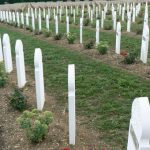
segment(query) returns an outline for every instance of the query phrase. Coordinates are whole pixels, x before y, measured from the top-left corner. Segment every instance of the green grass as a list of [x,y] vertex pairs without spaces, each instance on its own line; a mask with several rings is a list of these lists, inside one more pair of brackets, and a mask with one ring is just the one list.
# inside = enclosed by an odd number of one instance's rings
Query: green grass
[[[25,35],[22,33],[12,31],[6,27],[0,27],[0,34],[9,33],[11,39],[12,49],[14,55],[14,48],[15,40],[19,38],[23,41],[24,46],[25,60],[26,65],[30,66],[31,70],[29,71],[32,75],[34,74],[33,67],[34,49],[38,47],[42,48],[43,55],[44,71],[44,75],[46,90],[51,93],[55,96],[59,105],[65,105],[67,102],[67,68],[68,64],[76,64],[76,101],[77,115],[83,115],[87,117],[84,123],[91,125],[92,127],[100,132],[100,140],[104,142],[114,148],[122,147],[121,148],[126,150],[128,129],[131,110],[131,106],[132,102],[135,97],[144,96],[150,97],[150,81],[147,81],[135,75],[127,73],[118,69],[115,69],[110,66],[101,63],[88,57],[71,50],[67,50],[61,47],[53,45],[30,36]],[[134,44],[128,37],[124,37],[122,42],[124,47],[128,47],[132,46],[137,47],[139,40],[134,38]],[[114,41],[113,34],[109,34],[109,41],[113,43]],[[108,39],[108,34],[103,33],[103,38]],[[124,41],[128,40],[128,44],[129,45]],[[87,35],[91,33],[86,32]]]

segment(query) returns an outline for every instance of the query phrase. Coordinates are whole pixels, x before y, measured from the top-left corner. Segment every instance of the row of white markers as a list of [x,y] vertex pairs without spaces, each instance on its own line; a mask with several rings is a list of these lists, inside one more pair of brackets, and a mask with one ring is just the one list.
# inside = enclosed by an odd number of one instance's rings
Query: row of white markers
[[[127,149],[130,150],[148,150],[150,149],[150,145],[149,141],[150,137],[150,107],[149,102],[147,97],[143,97],[139,98],[136,98],[133,103],[132,108],[132,112],[130,122],[129,131],[128,144]],[[76,124],[75,103],[75,66],[73,65],[68,65],[68,97],[69,119],[69,144],[71,144],[75,145],[76,133]],[[40,48],[36,48],[35,51],[34,57],[35,75],[36,95],[37,103],[37,109],[42,110],[44,106],[45,97],[44,94],[44,87],[43,72],[42,53]],[[21,40],[17,40],[16,43],[15,49],[16,55],[16,64],[17,74],[18,86],[19,88],[23,88],[25,86],[26,82],[25,68],[24,59],[23,45]],[[4,56],[5,71],[8,73],[11,73],[13,69],[13,66],[11,54],[11,49],[9,35],[4,33],[2,43],[0,38],[0,61],[3,62],[3,54]]]
[[[75,99],[75,65],[71,64],[72,65],[68,65],[68,100],[69,118],[69,144],[75,144]],[[44,106],[45,98],[44,86],[43,67],[42,56],[42,52],[40,48],[36,48],[35,50],[34,57],[34,65],[35,77],[36,97],[37,105],[37,109],[42,110]],[[23,88],[27,82],[26,79],[25,67],[24,58],[23,44],[21,40],[17,40],[16,42],[15,49],[17,77],[18,84],[18,88]],[[5,69],[6,73],[10,74],[13,70],[13,65],[12,61],[11,50],[10,39],[8,34],[4,34],[3,36],[2,43],[0,38],[0,62],[3,62],[4,60]]]

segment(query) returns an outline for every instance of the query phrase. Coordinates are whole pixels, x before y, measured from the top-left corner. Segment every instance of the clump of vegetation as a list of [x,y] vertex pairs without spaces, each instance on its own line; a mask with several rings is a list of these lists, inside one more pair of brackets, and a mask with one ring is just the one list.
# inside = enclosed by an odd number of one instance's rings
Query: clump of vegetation
[[45,138],[48,133],[48,129],[50,124],[52,123],[53,119],[52,113],[48,111],[43,112],[36,109],[31,110],[33,111],[24,111],[22,115],[18,118],[17,117],[17,121],[20,125],[22,129],[25,129],[27,137],[33,142],[40,142]]
[[109,9],[106,14],[107,15],[111,15],[112,13],[111,9],[110,11]]
[[47,30],[44,30],[43,33],[44,37],[48,38],[49,37],[52,35],[52,32]]
[[131,52],[125,57],[124,62],[126,64],[131,64],[135,63],[137,57],[137,53],[134,51],[135,52]]
[[88,19],[84,19],[83,24],[84,26],[88,26],[90,23],[90,19],[86,18]]
[[7,82],[7,75],[4,69],[4,67],[3,63],[0,63],[0,88],[4,87]]
[[105,21],[104,24],[104,29],[107,30],[112,30],[113,26],[112,25],[112,21]]
[[61,40],[63,36],[63,34],[61,33],[57,33],[59,34],[55,34],[54,37],[55,40]]
[[21,111],[25,110],[25,109],[27,106],[27,99],[25,95],[24,95],[22,91],[16,88],[16,90],[15,88],[12,94],[11,94],[9,98],[10,102],[10,104],[13,108],[18,110]]
[[96,21],[93,21],[91,24],[92,29],[93,28],[96,28]]
[[71,19],[69,19],[69,24],[72,24],[73,22],[73,20]]
[[136,22],[138,24],[143,24],[143,19],[139,18],[138,18]]
[[98,47],[96,47],[99,53],[103,55],[107,53],[108,49],[108,43],[106,41],[102,41],[96,46]]
[[92,49],[94,46],[94,42],[95,44],[94,40],[90,39],[92,40],[88,40],[85,44],[84,42],[84,48],[87,49]]
[[143,29],[141,27],[137,27],[136,30],[136,34],[138,35],[142,35]]
[[34,35],[38,35],[42,34],[42,31],[40,31],[36,29],[35,28]]
[[33,32],[32,26],[29,26],[28,28],[30,32]]
[[76,35],[73,33],[68,33],[67,35],[67,39],[69,44],[74,44],[75,38],[76,40]]

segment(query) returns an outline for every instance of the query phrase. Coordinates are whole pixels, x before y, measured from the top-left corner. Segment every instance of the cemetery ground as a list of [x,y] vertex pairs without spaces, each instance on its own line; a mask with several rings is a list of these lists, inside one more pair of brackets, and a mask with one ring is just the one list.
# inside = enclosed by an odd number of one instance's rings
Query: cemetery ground
[[[90,139],[86,144],[97,145],[99,141],[103,146],[120,149],[125,149],[127,141],[131,106],[132,102],[135,97],[145,96],[145,95],[149,97],[150,93],[149,92],[150,85],[149,76],[149,67],[145,65],[141,65],[140,63],[126,67],[126,65],[117,66],[116,64],[104,64],[108,61],[98,61],[99,57],[95,59],[92,54],[89,56],[85,55],[85,50],[84,52],[71,49],[72,47],[67,48],[68,45],[63,44],[50,41],[50,43],[46,40],[40,36],[35,37],[30,35],[25,31],[1,24],[0,29],[1,34],[6,32],[10,35],[12,51],[13,55],[14,55],[15,40],[19,38],[23,41],[24,47],[25,58],[25,62],[28,67],[27,74],[29,74],[33,77],[34,72],[33,69],[33,62],[34,50],[36,47],[40,47],[43,53],[44,75],[46,89],[48,96],[49,94],[54,98],[53,102],[57,102],[56,103],[55,107],[51,109],[52,104],[47,105],[45,103],[46,109],[47,109],[53,112],[58,111],[59,113],[63,111],[67,113],[67,68],[68,64],[76,64],[76,103],[77,115],[80,119],[80,128],[77,124],[77,130],[82,129],[82,126],[90,127],[89,133],[93,133],[93,135],[86,133],[86,138],[90,137],[93,139],[98,136],[99,139],[94,142]],[[140,45],[140,39],[124,36],[122,44],[125,46],[127,41],[129,48]],[[46,140],[38,145],[50,144],[56,140],[57,138],[61,140],[65,139],[64,146],[67,138],[63,136],[54,138],[54,139],[49,135]],[[112,34],[107,35],[106,33],[102,33],[104,38],[108,39],[112,44],[114,39]],[[46,103],[49,101],[51,103],[52,99],[48,97],[46,99]],[[51,128],[49,133],[58,126]],[[34,101],[36,99],[34,97],[30,100]],[[82,133],[89,130],[84,129]],[[61,132],[63,135],[64,127]],[[12,116],[13,122],[15,122],[15,120]],[[17,129],[20,134],[20,130],[17,127]],[[46,143],[50,141],[48,140],[53,140],[49,143]],[[32,97],[34,92],[32,92],[31,97]],[[79,138],[77,134],[77,139]]]

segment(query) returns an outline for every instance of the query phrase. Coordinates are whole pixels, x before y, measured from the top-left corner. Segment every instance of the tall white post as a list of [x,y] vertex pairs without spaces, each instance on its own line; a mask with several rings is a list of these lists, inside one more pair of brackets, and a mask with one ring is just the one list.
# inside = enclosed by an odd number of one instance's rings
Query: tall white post
[[104,11],[102,11],[101,20],[101,27],[103,30],[104,24]]
[[3,62],[3,54],[2,45],[1,36],[0,38],[0,62]]
[[41,14],[41,10],[39,8],[38,19],[39,31],[40,33],[42,29],[42,27]]
[[19,88],[23,88],[25,86],[26,82],[25,68],[24,59],[23,45],[21,40],[17,40],[16,43],[15,47],[16,57],[16,64],[17,74],[18,86]]
[[26,25],[28,28],[29,24],[29,16],[27,12],[26,14]]
[[140,59],[143,63],[147,63],[148,52],[149,42],[149,28],[147,24],[145,23],[144,22],[143,32],[142,39],[141,50],[141,54]]
[[3,37],[3,51],[4,55],[5,69],[6,73],[8,73],[12,72],[13,69],[12,60],[11,52],[10,39],[8,34],[4,34]]
[[34,32],[35,30],[35,20],[34,13],[32,13],[32,28]]
[[119,21],[117,24],[116,37],[116,50],[115,50],[117,54],[120,54],[120,50],[121,36],[121,25]]
[[75,65],[71,64],[73,65],[69,65],[68,68],[68,100],[69,116],[69,144],[75,145],[76,129],[76,121],[75,106]]
[[50,16],[46,15],[46,27],[49,32],[49,17]]
[[83,42],[83,18],[80,18],[80,44],[84,43]]
[[131,12],[128,12],[127,17],[128,17],[127,26],[127,32],[130,32],[131,24]]
[[35,48],[34,58],[35,74],[35,78],[36,92],[37,108],[38,110],[42,110],[44,106],[45,99],[44,88],[44,84],[43,69],[42,54],[41,50],[42,49],[38,48],[36,50]]
[[55,16],[55,31],[57,35],[58,33],[58,16]]
[[66,24],[67,30],[67,35],[69,32],[69,16],[67,16],[66,19],[66,23],[67,25]]
[[96,20],[96,45],[100,44],[99,43],[99,20]]

